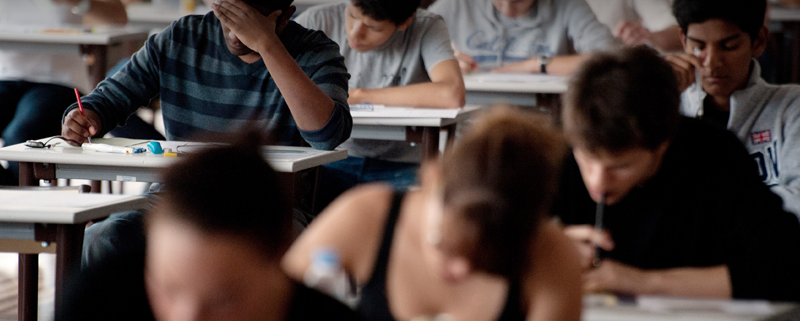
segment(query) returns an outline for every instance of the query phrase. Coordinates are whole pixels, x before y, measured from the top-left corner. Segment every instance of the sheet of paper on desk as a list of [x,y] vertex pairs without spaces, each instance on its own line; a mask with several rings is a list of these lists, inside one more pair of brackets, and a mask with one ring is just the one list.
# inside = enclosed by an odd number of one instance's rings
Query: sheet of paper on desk
[[642,309],[657,312],[677,313],[686,312],[715,312],[731,314],[752,315],[769,315],[777,313],[768,301],[756,300],[726,300],[666,297],[644,296],[637,297],[637,305]]
[[[121,147],[131,147],[137,145],[143,145],[151,141],[148,140],[142,140],[122,138],[117,138],[114,137],[110,138],[93,138],[91,142],[99,144],[104,144]],[[50,140],[50,138],[38,139],[38,141],[45,142],[49,140],[51,141],[47,144],[52,144],[59,143],[55,146],[59,147],[70,148],[81,148],[81,146],[73,146],[60,139],[55,138],[55,139]]]
[[563,82],[567,81],[567,77],[549,75],[531,74],[505,73],[482,73],[478,74],[474,74],[467,76],[467,78],[473,80],[481,82],[504,82],[527,83]]
[[404,107],[387,106],[377,105],[381,107],[372,109],[374,110],[362,109],[357,109],[351,110],[351,114],[353,117],[376,118],[449,118],[455,118],[461,110],[461,108],[448,109],[434,108]]

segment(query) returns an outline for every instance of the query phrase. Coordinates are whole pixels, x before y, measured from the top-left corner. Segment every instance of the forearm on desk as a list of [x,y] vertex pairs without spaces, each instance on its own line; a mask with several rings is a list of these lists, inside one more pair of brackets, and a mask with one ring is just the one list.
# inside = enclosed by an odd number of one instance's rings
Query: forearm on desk
[[[553,56],[546,65],[546,72],[551,75],[566,76],[571,75],[585,59],[589,57],[588,53],[579,55]],[[493,69],[493,72],[514,73],[541,73],[541,66],[539,63],[539,58],[537,57],[522,61],[513,63],[509,63],[497,68]]]
[[422,83],[407,86],[372,89],[366,89],[358,88],[350,90],[350,96],[349,103],[353,104],[362,103],[369,103],[396,106],[407,106],[437,108],[456,108],[464,105],[464,93],[452,85],[439,83]]
[[554,75],[566,76],[570,75],[576,71],[578,67],[583,61],[590,56],[586,54],[580,54],[582,55],[577,55],[557,56],[553,57],[550,62],[547,66],[547,73]]
[[677,268],[662,270],[655,270],[645,271],[646,277],[642,290],[640,294],[700,297],[721,298],[728,299],[732,297],[732,288],[729,271],[725,265],[702,268]]
[[350,97],[347,101],[352,104],[363,103],[369,103],[398,106],[407,106],[437,108],[453,108],[462,107],[465,103],[465,88],[463,78],[458,63],[455,59],[449,59],[440,62],[433,66],[428,73],[431,81],[403,86],[372,89],[365,89],[357,88],[350,90]]

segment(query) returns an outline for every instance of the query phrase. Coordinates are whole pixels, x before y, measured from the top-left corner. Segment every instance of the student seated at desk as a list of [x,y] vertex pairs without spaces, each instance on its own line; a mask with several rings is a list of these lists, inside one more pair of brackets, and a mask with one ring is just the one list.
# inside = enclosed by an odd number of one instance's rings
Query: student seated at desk
[[414,191],[397,191],[386,185],[366,185],[347,192],[327,208],[298,239],[285,256],[283,265],[288,274],[296,280],[302,279],[310,266],[312,253],[321,248],[332,249],[339,253],[343,267],[362,288],[358,311],[365,320],[412,320],[418,317],[450,316],[452,320],[579,320],[581,305],[579,258],[573,246],[548,216],[552,196],[555,192],[560,163],[565,146],[559,135],[549,129],[545,122],[536,120],[524,112],[500,109],[475,122],[451,151],[443,156],[442,163],[430,162],[422,169],[422,189]]
[[672,13],[671,6],[672,0],[586,0],[599,21],[611,29],[615,37],[619,38],[626,46],[650,45],[659,50],[665,52],[681,50],[683,48],[680,39],[680,29]]
[[186,16],[149,40],[117,74],[99,84],[97,89],[83,99],[87,117],[82,116],[75,103],[65,111],[62,135],[83,144],[91,136],[100,136],[123,123],[125,119],[159,94],[168,140],[190,140],[195,137],[231,132],[252,121],[263,123],[274,132],[279,144],[308,145],[320,149],[332,149],[348,138],[352,124],[346,101],[347,75],[336,45],[321,33],[308,30],[289,20],[296,9],[289,0],[274,1],[262,0],[224,0],[208,4],[214,10],[204,16]]
[[[70,106],[65,113],[62,135],[83,144],[89,136],[101,136],[124,122],[127,117],[159,94],[168,140],[191,140],[195,137],[211,137],[237,131],[244,125],[252,123],[271,130],[279,145],[309,145],[318,149],[333,149],[349,137],[353,122],[347,104],[347,73],[337,45],[320,32],[307,29],[290,20],[295,8],[290,6],[291,0],[223,0],[209,4],[214,11],[203,16],[185,16],[149,40],[118,73],[103,82],[83,100],[86,117],[82,116],[76,105]],[[92,260],[120,247],[142,251],[140,212],[116,215],[88,229],[84,249],[84,263],[90,264]]]
[[559,75],[570,75],[591,51],[614,49],[618,44],[607,27],[600,23],[584,0],[438,0],[429,7],[430,11],[445,17],[461,68],[464,73],[491,69],[497,72],[540,73]]
[[[146,220],[147,251],[145,264],[128,260],[105,262],[86,270],[68,300],[65,313],[58,320],[141,320],[154,319],[163,321],[182,320],[357,320],[354,312],[334,299],[296,283],[287,277],[281,269],[280,260],[294,238],[291,210],[281,189],[276,172],[263,160],[257,134],[247,139],[233,145],[205,150],[189,156],[165,171],[163,193]],[[150,305],[145,299],[144,287],[136,284],[145,283]]]
[[[79,54],[51,54],[13,48],[1,48],[0,53],[0,99],[2,106],[0,110],[0,129],[5,146],[22,143],[30,139],[36,139],[58,135],[61,127],[61,118],[65,107],[77,100],[72,88],[78,88],[83,92],[88,92],[91,88],[86,64]],[[126,12],[119,0],[48,0],[44,1],[24,0],[0,0],[0,27],[16,29],[24,28],[38,30],[117,24],[125,24],[127,20]],[[18,185],[19,167],[17,162],[9,162],[7,170],[0,172],[0,184]]]
[[[576,75],[564,98],[563,127],[574,151],[565,164],[563,182],[553,210],[568,227],[564,230],[581,250],[584,258],[584,287],[587,292],[605,291],[632,294],[764,299],[800,301],[800,277],[796,267],[800,265],[800,224],[796,217],[782,210],[780,198],[761,183],[743,146],[730,132],[694,119],[681,117],[678,110],[680,98],[675,76],[669,64],[648,47],[638,47],[620,52],[597,55],[586,62]],[[600,247],[598,267],[592,268],[596,246]],[[602,217],[602,233],[593,227],[598,217]]]
[[[763,23],[766,1],[738,0],[734,1],[696,0],[677,0],[674,4],[674,11],[682,29],[681,37],[685,46],[685,52],[672,55],[667,58],[678,73],[683,91],[681,111],[684,115],[701,119],[732,131],[746,147],[757,165],[761,180],[783,199],[785,208],[800,217],[800,87],[793,85],[780,86],[767,84],[761,77],[760,65],[756,59],[764,52],[769,34]],[[702,78],[699,82],[695,78],[696,70],[700,71]],[[694,55],[695,47],[701,52],[699,58]]]
[[[386,105],[443,108],[462,107],[465,102],[465,90],[463,80],[451,46],[446,24],[441,17],[418,8],[420,1],[374,0],[354,0],[349,2],[309,8],[294,20],[307,28],[321,30],[338,43],[351,77],[348,103],[352,104],[369,103]],[[324,188],[331,191],[324,193],[322,203],[326,204],[345,190],[357,184],[374,181],[390,181],[397,189],[403,189],[415,183],[421,157],[421,146],[412,146],[408,143],[383,140],[351,139],[343,144],[351,157],[345,160],[324,166],[322,171]]]

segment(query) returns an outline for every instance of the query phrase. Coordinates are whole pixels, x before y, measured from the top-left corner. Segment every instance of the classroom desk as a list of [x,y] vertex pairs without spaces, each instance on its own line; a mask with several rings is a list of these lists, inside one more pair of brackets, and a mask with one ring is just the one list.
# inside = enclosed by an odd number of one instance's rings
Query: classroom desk
[[467,104],[489,105],[501,103],[525,106],[536,106],[542,108],[547,108],[557,106],[561,94],[567,90],[567,77],[559,77],[534,75],[496,74],[479,74],[464,75]]
[[77,55],[86,54],[91,64],[88,63],[90,84],[93,89],[105,76],[109,63],[109,48],[118,48],[123,49],[121,44],[138,42],[143,43],[147,37],[147,32],[136,28],[128,28],[109,27],[105,28],[96,28],[91,32],[70,31],[66,29],[62,32],[44,32],[37,30],[15,28],[7,29],[0,29],[0,48],[29,52]]
[[444,132],[447,136],[446,141],[451,142],[454,137],[457,124],[470,118],[480,110],[480,106],[469,105],[459,109],[458,113],[454,118],[446,117],[426,117],[422,115],[413,115],[409,117],[389,117],[377,111],[371,115],[363,115],[363,113],[353,113],[353,128],[350,138],[404,141],[422,144],[422,161],[435,157],[440,149],[441,137]]
[[[37,320],[38,306],[38,253],[52,251],[55,242],[56,264],[55,294],[56,314],[64,299],[65,281],[74,276],[79,271],[84,229],[88,221],[105,217],[115,212],[141,209],[145,209],[150,202],[143,196],[87,194],[70,193],[61,191],[34,191],[0,190],[0,236],[3,240],[3,251],[20,252],[19,275],[18,320]],[[26,243],[40,242],[39,251],[33,246],[22,246]]]
[[584,303],[581,321],[587,321],[787,321],[800,319],[800,305],[793,303],[772,303],[763,301],[723,300],[679,298],[644,296],[637,298],[637,302],[615,303],[610,305],[596,304],[606,298],[606,295],[587,295],[584,299]]
[[[21,144],[0,148],[0,159],[20,162],[20,186],[37,186],[40,179],[49,180],[61,178],[76,179],[109,180],[148,182],[160,182],[160,170],[177,161],[181,157],[170,157],[148,153],[140,154],[120,154],[85,151],[80,148],[68,146],[58,146],[51,149],[30,148]],[[310,210],[314,212],[314,200],[319,165],[347,158],[346,150],[323,151],[302,147],[266,146],[263,149],[265,159],[278,172],[284,186],[289,192],[290,202],[305,202],[310,204]],[[73,222],[69,231],[70,240],[82,243],[84,224],[92,218]],[[164,148],[172,147],[175,151],[179,145],[185,150],[189,150],[207,145],[202,143],[172,142],[162,142]],[[121,139],[93,139],[95,143],[127,142],[126,146],[144,147],[146,142]],[[72,248],[71,254],[61,256],[72,261],[76,255],[80,259],[80,246]],[[20,315],[34,315],[34,319],[24,320],[35,320],[35,300],[32,309],[26,302],[26,313]],[[313,182],[309,193],[304,193],[306,186],[302,183],[310,177]],[[34,293],[24,296],[28,302],[35,299],[36,291]],[[28,266],[39,265],[32,259],[26,259]],[[302,199],[307,196],[310,200]],[[35,278],[31,276],[25,279]]]
[[[155,32],[160,31],[167,27],[174,21],[190,13],[175,9],[171,10],[167,8],[160,8],[149,3],[140,3],[134,3],[126,7],[126,11],[128,16],[128,24],[137,28],[141,28]],[[203,5],[197,5],[193,14],[204,15],[211,10]]]
[[[21,144],[0,148],[0,159],[20,162],[20,185],[27,186],[38,185],[39,180],[74,179],[143,182],[160,182],[160,170],[176,162],[180,157],[169,157],[148,153],[131,155],[85,151],[76,147],[60,147],[67,144],[66,143],[50,149],[29,148]],[[347,158],[347,150],[323,151],[305,147],[265,146],[264,151],[265,160],[277,171],[290,199],[290,203],[314,212],[316,185],[319,166]],[[145,147],[143,141],[116,139],[107,140],[101,139],[93,139],[94,143],[128,141],[128,146]],[[203,143],[171,142],[162,142],[163,147],[185,145],[184,150],[203,145]]]
[[[153,31],[160,31],[167,27],[174,21],[190,13],[174,9],[173,10],[156,7],[149,3],[135,3],[128,6],[126,9],[128,15],[129,25],[144,28]],[[323,4],[343,2],[345,0],[296,0],[291,4],[297,7],[296,15],[312,6]],[[193,14],[197,14],[204,15],[211,10],[204,5],[197,5]]]

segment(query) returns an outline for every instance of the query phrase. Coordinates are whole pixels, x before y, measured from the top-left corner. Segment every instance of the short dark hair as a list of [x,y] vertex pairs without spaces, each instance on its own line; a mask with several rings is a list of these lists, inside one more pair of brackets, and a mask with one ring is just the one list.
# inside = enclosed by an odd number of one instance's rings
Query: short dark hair
[[[265,259],[278,260],[284,254],[293,240],[292,215],[283,195],[277,174],[262,157],[260,135],[252,131],[235,144],[205,149],[194,153],[170,167],[163,174],[163,196],[150,216],[167,215],[189,224],[204,233],[224,235],[244,240],[264,255]],[[148,219],[148,225],[152,223],[152,219]]]
[[272,11],[279,10],[285,10],[290,7],[294,0],[242,0],[249,5],[258,8],[256,9],[268,8]]
[[677,20],[680,27],[685,34],[688,30],[688,26],[693,23],[703,23],[712,19],[719,19],[733,23],[744,32],[748,34],[752,41],[758,38],[759,32],[764,23],[766,7],[766,0],[675,0],[673,4],[673,13]]
[[551,201],[556,190],[562,161],[566,146],[560,133],[552,127],[550,119],[506,107],[497,107],[475,121],[450,152],[443,156],[442,168],[444,203],[449,212],[462,217],[474,227],[477,235],[474,248],[466,255],[475,269],[507,277],[514,282],[519,281],[531,263],[533,241],[542,222],[549,216]]
[[366,15],[377,21],[382,21],[389,20],[396,25],[401,25],[415,13],[421,2],[421,0],[351,0],[352,4],[360,9],[364,15]]
[[574,145],[578,145],[591,151],[602,150],[617,152],[637,148],[655,150],[664,142],[672,138],[676,133],[680,119],[679,110],[680,96],[675,75],[670,65],[654,50],[644,46],[605,53],[597,53],[584,62],[574,76],[568,89],[564,96],[562,117],[565,134]]

